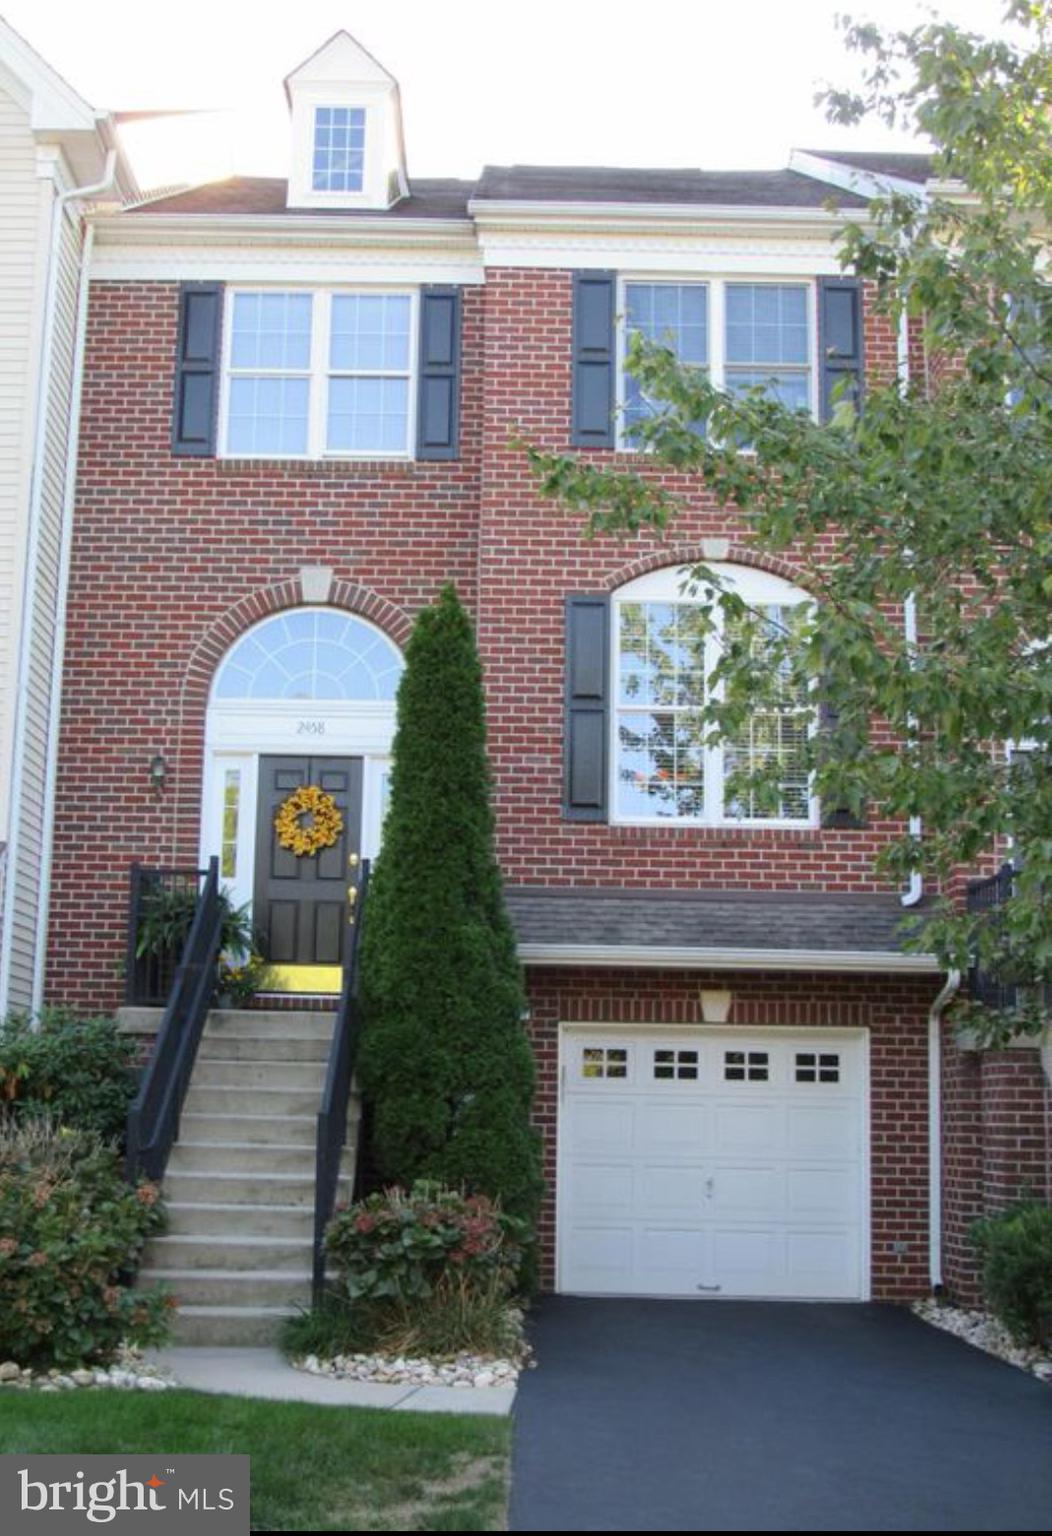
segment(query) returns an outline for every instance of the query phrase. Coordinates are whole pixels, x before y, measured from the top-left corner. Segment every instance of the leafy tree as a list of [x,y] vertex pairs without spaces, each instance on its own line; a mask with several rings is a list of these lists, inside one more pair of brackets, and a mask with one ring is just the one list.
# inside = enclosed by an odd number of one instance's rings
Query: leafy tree
[[[946,892],[916,941],[963,968],[976,941],[983,960],[1033,982],[1052,978],[1052,681],[1050,619],[1052,592],[1052,313],[1045,262],[1052,205],[1052,58],[1049,5],[1017,0],[1008,8],[1016,40],[987,40],[938,21],[896,34],[845,22],[847,43],[863,60],[861,93],[825,92],[829,117],[844,124],[870,116],[927,135],[933,147],[932,181],[923,196],[891,192],[841,231],[841,264],[871,282],[878,304],[896,327],[905,316],[923,328],[931,378],[869,380],[861,413],[841,394],[828,426],[785,408],[761,389],[729,397],[659,346],[632,338],[628,367],[657,408],[638,435],[649,456],[640,473],[606,469],[598,461],[526,450],[543,493],[585,514],[587,535],[665,532],[679,507],[651,469],[696,473],[737,516],[745,543],[792,560],[817,602],[791,634],[748,612],[705,566],[693,573],[706,614],[722,605],[735,643],[724,648],[718,670],[727,692],[706,705],[710,734],[729,737],[765,692],[810,689],[825,725],[804,748],[820,794],[833,804],[878,807],[881,818],[923,818],[922,838],[903,831],[879,856],[880,873],[897,881],[919,868]],[[976,940],[969,917],[952,900],[954,880],[1009,839],[1021,866],[1012,898]],[[1044,1023],[1040,1007],[981,1020],[988,1035]],[[903,617],[910,601],[918,617],[915,637]]]
[[452,587],[446,586],[435,605],[420,613],[409,641],[399,692],[389,811],[366,906],[362,939],[362,978],[365,1018],[360,1065],[362,1086],[372,1111],[372,1152],[380,1176],[408,1187],[423,1178],[499,1199],[507,1213],[535,1221],[541,1186],[538,1140],[529,1123],[533,1078],[532,1056],[521,1024],[525,997],[494,850],[481,671],[470,622]]

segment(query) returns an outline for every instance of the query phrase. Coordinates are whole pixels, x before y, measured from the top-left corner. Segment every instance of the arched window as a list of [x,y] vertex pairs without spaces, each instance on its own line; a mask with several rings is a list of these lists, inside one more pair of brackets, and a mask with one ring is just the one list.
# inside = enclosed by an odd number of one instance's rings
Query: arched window
[[216,677],[212,698],[219,700],[393,701],[403,665],[398,649],[378,629],[360,618],[332,609],[296,609],[272,617],[243,636],[229,652]]
[[[612,803],[614,820],[629,822],[673,821],[708,824],[810,825],[817,819],[802,749],[814,719],[806,698],[788,692],[757,710],[739,736],[709,745],[702,710],[709,696],[710,681],[727,637],[722,610],[713,608],[711,625],[706,623],[699,599],[685,592],[686,567],[655,571],[620,588],[613,597]],[[710,569],[723,577],[754,612],[759,610],[770,624],[781,630],[799,620],[810,600],[807,594],[781,578],[751,568],[710,563]],[[735,779],[775,765],[777,783],[758,789],[735,786]]]

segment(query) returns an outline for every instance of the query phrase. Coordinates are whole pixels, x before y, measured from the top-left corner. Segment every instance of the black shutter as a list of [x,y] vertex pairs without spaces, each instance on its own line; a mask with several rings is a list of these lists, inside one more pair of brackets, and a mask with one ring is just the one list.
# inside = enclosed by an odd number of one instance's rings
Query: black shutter
[[614,273],[585,271],[573,273],[572,349],[573,356],[571,441],[574,446],[611,448],[615,446],[614,419],[615,321],[615,297],[616,281]]
[[173,454],[188,456],[214,456],[216,444],[222,326],[223,284],[191,282],[182,284],[180,288],[171,444]]
[[848,395],[853,401],[857,411],[861,407],[863,388],[863,333],[861,284],[857,278],[821,277],[818,281],[819,320],[818,329],[820,368],[821,417],[824,422],[830,420],[833,408],[832,397],[835,386],[843,379],[849,379]]
[[458,456],[458,447],[461,295],[458,287],[425,286],[421,291],[420,318],[418,414],[417,427],[417,458],[424,460],[455,460]]
[[[864,818],[858,815],[848,806],[821,805],[821,824],[824,829],[859,829],[866,825]],[[819,731],[826,735],[831,735],[836,728],[840,714],[828,703],[823,702],[819,714]]]
[[607,819],[607,794],[609,634],[609,600],[605,595],[571,597],[566,600],[564,762],[564,818],[577,821],[603,821]]

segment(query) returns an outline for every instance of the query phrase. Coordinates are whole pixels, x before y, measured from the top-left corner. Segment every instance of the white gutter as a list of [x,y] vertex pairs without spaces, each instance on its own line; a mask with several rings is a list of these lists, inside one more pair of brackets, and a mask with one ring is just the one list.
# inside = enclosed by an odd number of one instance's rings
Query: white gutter
[[941,1091],[941,1025],[944,1012],[959,990],[962,980],[960,971],[951,969],[941,990],[933,1003],[929,1014],[928,1047],[929,1172],[929,1252],[930,1282],[933,1290],[942,1285],[942,1114]]
[[941,969],[934,955],[878,951],[835,951],[716,948],[685,946],[519,943],[517,956],[524,964],[554,966],[588,966],[610,968],[667,968],[711,970],[760,970],[914,974],[937,974]]
[[[48,424],[53,373],[53,352],[61,244],[67,204],[105,192],[114,182],[119,152],[113,147],[107,151],[102,180],[57,193],[53,206],[48,266],[29,515],[24,604],[20,644],[17,708],[13,748],[9,847],[4,908],[7,914],[0,952],[0,1017],[9,1009],[14,900],[25,786],[24,762],[30,685],[29,666],[35,611],[35,581],[39,557]],[[89,227],[81,255],[78,288],[78,306],[70,400],[51,674],[43,806],[43,844],[39,877],[31,1009],[35,1014],[42,1004],[57,757],[57,744],[70,554],[72,516],[88,287],[86,274],[92,239]]]

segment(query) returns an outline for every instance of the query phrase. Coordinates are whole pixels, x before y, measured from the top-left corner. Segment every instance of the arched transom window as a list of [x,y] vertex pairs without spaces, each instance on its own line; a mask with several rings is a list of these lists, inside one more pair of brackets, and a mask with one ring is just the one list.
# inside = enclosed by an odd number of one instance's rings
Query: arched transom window
[[365,620],[331,609],[298,609],[272,617],[242,637],[226,657],[217,676],[213,696],[217,700],[393,701],[404,662],[391,641]]
[[[712,745],[702,711],[709,696],[710,680],[727,638],[723,613],[717,606],[708,625],[699,600],[684,591],[685,567],[655,571],[620,588],[613,597],[613,689],[612,796],[615,820],[634,822],[673,821],[712,824],[812,825],[817,814],[802,750],[814,715],[805,699],[788,691],[755,711],[740,735]],[[810,600],[804,592],[780,578],[747,567],[710,564],[710,568],[730,583],[751,609],[779,631],[799,620]],[[742,781],[762,770],[752,787]]]

